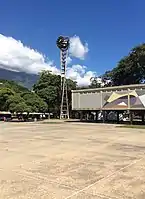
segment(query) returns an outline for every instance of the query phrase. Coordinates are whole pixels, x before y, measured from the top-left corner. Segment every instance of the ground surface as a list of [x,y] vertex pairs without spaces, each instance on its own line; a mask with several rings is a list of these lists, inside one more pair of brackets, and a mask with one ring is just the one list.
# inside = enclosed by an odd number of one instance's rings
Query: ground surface
[[145,199],[145,129],[133,129],[117,128],[113,125],[70,123],[47,124],[31,123],[26,124],[7,123],[1,122],[0,127],[0,199],[70,199],[124,199]]

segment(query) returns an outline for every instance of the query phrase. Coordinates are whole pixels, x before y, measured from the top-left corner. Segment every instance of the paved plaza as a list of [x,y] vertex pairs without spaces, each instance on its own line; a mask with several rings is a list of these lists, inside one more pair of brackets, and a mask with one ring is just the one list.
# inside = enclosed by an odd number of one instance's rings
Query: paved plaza
[[141,129],[134,129],[118,128],[114,125],[106,124],[95,124],[74,122],[39,123],[8,123],[0,122],[0,199],[145,199],[145,130]]

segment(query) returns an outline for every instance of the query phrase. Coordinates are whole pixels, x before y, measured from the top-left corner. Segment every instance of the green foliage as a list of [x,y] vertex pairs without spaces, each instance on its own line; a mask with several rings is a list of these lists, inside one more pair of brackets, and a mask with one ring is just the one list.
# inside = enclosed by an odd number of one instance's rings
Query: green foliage
[[28,89],[22,86],[17,84],[16,82],[7,80],[0,80],[0,89],[3,88],[8,88],[12,90],[17,93],[20,93],[30,91]]
[[18,104],[19,106],[19,103],[25,103],[24,99],[18,94],[16,92],[15,94],[11,96],[6,100],[5,104],[6,110],[8,110],[12,112],[18,112],[16,111],[17,109],[16,108]]
[[0,86],[0,110],[3,111],[20,112],[20,113],[23,112],[46,112],[47,110],[47,105],[37,94],[33,93],[27,89],[19,85],[12,81],[2,80]]
[[[127,56],[123,58],[119,61],[117,66],[110,71],[107,71],[101,76],[105,83],[105,79],[109,79],[112,81],[108,84],[103,85],[106,86],[115,86],[133,84],[137,84],[141,83],[145,81],[145,44],[142,44],[132,49],[128,55],[129,56]],[[100,83],[99,85],[95,78],[92,81],[90,86],[87,87],[90,88],[96,88],[100,87]]]
[[0,91],[0,108],[1,106],[0,110],[2,111],[6,110],[6,102],[9,98],[10,97],[15,94],[14,93],[14,92],[8,88],[2,88]]
[[37,91],[37,94],[42,98],[43,98],[48,105],[50,107],[56,103],[57,95],[58,95],[58,91],[56,87],[54,86],[48,86],[44,88],[42,88],[42,89]]
[[98,83],[97,78],[91,78],[91,85],[90,83],[89,88],[100,88],[102,86],[100,85],[102,84]]
[[28,105],[24,102],[20,102],[17,104],[11,103],[10,106],[10,111],[12,112],[21,113],[25,112],[30,113],[32,111],[32,107],[30,106],[26,106]]
[[134,48],[130,51],[129,55],[120,60],[117,66],[113,70],[109,72],[109,76],[110,76],[112,80],[114,85],[121,85],[134,84],[138,84],[143,82],[145,78],[145,43]]
[[30,92],[25,92],[27,93],[24,93],[21,95],[23,99],[28,107],[31,107],[32,112],[47,112],[47,105],[39,96],[34,93]]
[[[51,74],[49,71],[44,71],[40,74],[40,78],[37,82],[33,87],[33,89],[37,95],[41,97],[47,104],[48,106],[48,111],[59,114],[58,113],[60,109],[61,97],[61,77],[58,75]],[[71,106],[71,91],[72,89],[76,89],[76,83],[69,79],[67,79],[68,90],[68,94],[69,106]]]
[[[6,80],[1,80],[0,83],[0,110],[2,110],[20,113],[25,112],[52,112],[58,114],[59,110],[60,110],[61,94],[61,77],[58,75],[53,75],[48,71],[44,71],[40,74],[40,78],[38,81],[34,86],[34,91],[32,92],[28,90],[28,89],[16,84],[15,82]],[[67,81],[68,89],[68,93],[69,105],[71,109],[71,91],[72,89],[76,89],[76,82],[71,81],[73,80],[68,79]]]
[[77,82],[70,80],[72,79],[67,79],[67,81],[68,91],[75,90],[77,85]]

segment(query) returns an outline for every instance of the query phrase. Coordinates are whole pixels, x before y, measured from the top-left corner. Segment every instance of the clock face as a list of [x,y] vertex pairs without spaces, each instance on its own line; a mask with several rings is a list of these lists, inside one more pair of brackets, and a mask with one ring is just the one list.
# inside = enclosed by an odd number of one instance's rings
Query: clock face
[[62,50],[67,50],[69,46],[69,39],[70,38],[61,36],[57,39],[57,43],[56,41],[58,48],[60,48]]

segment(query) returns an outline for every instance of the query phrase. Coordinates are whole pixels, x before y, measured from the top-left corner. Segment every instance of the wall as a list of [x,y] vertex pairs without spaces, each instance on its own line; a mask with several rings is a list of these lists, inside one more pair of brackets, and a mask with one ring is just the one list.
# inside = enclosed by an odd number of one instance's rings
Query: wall
[[128,89],[113,91],[109,90],[103,91],[87,91],[76,92],[72,93],[72,109],[75,110],[102,110],[100,109],[107,110],[121,110],[134,109],[136,110],[141,109],[145,109],[145,89],[140,88],[138,89]]

